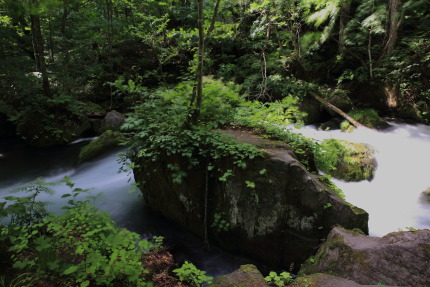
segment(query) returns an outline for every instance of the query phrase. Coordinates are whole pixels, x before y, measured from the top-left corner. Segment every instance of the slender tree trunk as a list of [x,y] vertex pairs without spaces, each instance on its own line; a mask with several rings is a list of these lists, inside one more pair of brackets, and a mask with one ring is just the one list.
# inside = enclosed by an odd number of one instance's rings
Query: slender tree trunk
[[399,36],[404,17],[402,0],[389,0],[389,6],[387,18],[387,23],[388,23],[387,27],[385,44],[383,50],[382,56],[385,56],[391,53],[394,49],[399,39]]
[[69,40],[66,32],[67,26],[67,20],[69,13],[68,4],[68,0],[63,0],[63,14],[61,20],[61,24],[60,29],[63,41],[63,51],[64,55],[63,66],[64,76],[65,76],[63,80],[63,91],[70,94],[71,92],[71,87],[70,82],[71,82],[69,74],[70,59],[69,46]]
[[369,69],[369,74],[371,79],[373,79],[373,65],[372,50],[372,39],[371,32],[369,29],[368,40],[368,47],[367,52],[368,50]]
[[[113,12],[114,14],[113,8],[113,4],[112,0],[106,0],[106,14],[108,23],[107,28],[108,53],[108,63],[109,71],[112,76],[113,73],[113,65],[112,61],[113,45]],[[109,91],[110,103],[110,109],[112,109],[113,105],[113,95],[112,88],[111,86]]]
[[208,39],[210,35],[214,29],[217,15],[218,13],[220,0],[217,0],[209,29],[205,36],[204,29],[203,4],[203,0],[198,0],[198,28],[199,36],[198,59],[198,63],[196,79],[196,85],[191,97],[190,104],[190,112],[184,126],[189,127],[193,124],[196,124],[200,116],[200,112],[201,108],[203,92],[203,67],[204,63],[205,47],[207,44]]
[[112,0],[106,0],[106,15],[108,23],[107,34],[108,47],[109,57],[111,57],[112,53],[113,39],[112,41],[113,35],[113,7]]
[[55,58],[54,51],[54,43],[52,33],[52,20],[50,15],[48,19],[49,23],[49,51],[50,51],[49,55],[50,59],[50,63],[54,63],[54,56]]
[[43,38],[41,33],[40,18],[38,15],[30,15],[31,23],[31,29],[33,44],[33,48],[35,57],[36,67],[37,71],[41,73],[43,88],[44,95],[50,98],[52,97],[46,65],[45,61],[44,52]]
[[[205,40],[204,35],[204,31],[203,20],[204,22],[203,13],[203,0],[198,0],[198,30],[199,36],[198,59],[198,63],[196,79],[196,88],[193,92],[193,96],[191,100],[191,110],[192,108],[191,117],[191,124],[196,124],[200,116],[200,112],[202,100],[203,80],[203,72],[204,50],[204,42]],[[194,101],[195,99],[195,106],[193,109]]]
[[340,55],[343,57],[345,53],[346,44],[346,32],[345,34],[346,27],[349,21],[349,19],[351,4],[348,0],[341,5],[340,17],[339,28],[339,35],[338,42]]

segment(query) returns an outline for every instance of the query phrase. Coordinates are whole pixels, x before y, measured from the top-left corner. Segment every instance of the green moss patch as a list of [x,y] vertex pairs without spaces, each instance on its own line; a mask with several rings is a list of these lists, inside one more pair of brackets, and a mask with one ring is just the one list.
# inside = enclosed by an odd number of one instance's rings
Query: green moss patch
[[331,175],[336,178],[348,181],[372,180],[376,167],[376,161],[373,155],[373,150],[364,144],[356,143],[341,140],[331,139],[322,142],[321,147],[321,151],[315,155],[315,160],[317,168],[321,171]]
[[123,135],[120,132],[108,130],[99,137],[91,142],[87,145],[81,149],[79,156],[78,163],[82,163],[93,159],[99,156],[109,150],[113,147],[119,146],[124,139]]
[[[352,111],[348,113],[351,117],[359,122],[369,128],[375,129],[379,129],[384,128],[387,124],[384,120],[380,118],[376,110],[370,109],[359,109],[357,110],[352,110]],[[341,130],[349,132],[353,130],[355,128],[347,121],[343,121],[341,124]]]

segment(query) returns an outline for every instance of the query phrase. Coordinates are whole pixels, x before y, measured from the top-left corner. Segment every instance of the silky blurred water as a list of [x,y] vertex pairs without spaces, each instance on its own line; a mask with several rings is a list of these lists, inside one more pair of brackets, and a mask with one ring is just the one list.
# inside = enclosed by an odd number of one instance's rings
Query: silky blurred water
[[405,124],[390,122],[390,128],[380,131],[360,128],[351,133],[345,133],[338,130],[332,131],[320,131],[312,127],[304,127],[297,131],[308,137],[320,140],[333,138],[371,145],[376,151],[377,169],[373,181],[349,182],[338,180],[333,180],[338,187],[342,189],[346,196],[347,201],[369,212],[369,223],[370,235],[381,236],[394,231],[405,230],[410,227],[420,229],[430,228],[430,202],[425,199],[422,192],[430,187],[430,126]]

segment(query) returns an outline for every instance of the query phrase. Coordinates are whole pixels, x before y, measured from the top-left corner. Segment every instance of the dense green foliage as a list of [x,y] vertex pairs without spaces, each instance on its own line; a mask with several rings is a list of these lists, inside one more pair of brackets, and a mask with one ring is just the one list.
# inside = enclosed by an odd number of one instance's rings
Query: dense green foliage
[[[250,145],[236,142],[228,136],[212,130],[231,122],[235,113],[235,107],[241,102],[238,94],[231,88],[219,81],[207,79],[204,84],[204,91],[206,96],[202,104],[200,119],[199,125],[190,129],[185,127],[188,114],[188,99],[192,90],[191,84],[187,82],[179,84],[172,89],[161,89],[142,97],[142,103],[134,107],[135,112],[128,116],[122,128],[129,136],[130,150],[135,161],[140,158],[154,162],[161,160],[166,156],[179,156],[185,159],[188,164],[185,168],[172,164],[168,166],[172,171],[176,182],[180,182],[183,176],[186,176],[187,169],[204,163],[210,171],[216,166],[216,162],[222,158],[230,158],[235,166],[243,168],[246,166],[246,160],[262,155],[256,148]],[[218,169],[213,171],[222,173],[218,176],[223,179],[228,171]]]
[[[362,97],[359,91],[369,85],[382,87],[389,83],[393,88],[396,106],[378,106],[384,114],[397,109],[414,109],[420,121],[427,119],[429,97],[428,70],[430,62],[427,24],[430,22],[428,1],[424,0],[333,0],[327,1],[241,0],[222,2],[215,11],[215,1],[205,0],[204,7],[205,52],[203,72],[236,83],[241,93],[245,93],[248,98],[266,101],[281,100],[291,95],[302,102],[308,92],[299,81],[315,83],[321,87],[340,88],[348,91],[358,104],[372,105],[372,101]],[[175,0],[153,1],[119,0],[115,1],[61,0],[16,1],[3,0],[0,4],[0,69],[0,82],[2,86],[0,112],[23,130],[30,129],[25,124],[27,117],[40,118],[44,131],[41,135],[61,137],[62,125],[53,125],[54,120],[66,126],[73,125],[82,114],[82,102],[92,101],[99,103],[106,109],[128,107],[127,94],[121,93],[117,86],[106,84],[115,82],[120,77],[149,88],[186,81],[194,80],[197,67],[197,51],[199,35],[197,29],[197,1],[183,1]],[[383,93],[373,95],[380,100],[385,101]],[[32,43],[40,44],[39,51]]]
[[9,202],[1,202],[1,216],[7,219],[5,225],[1,227],[1,235],[0,239],[3,245],[10,247],[7,251],[10,256],[11,263],[17,274],[21,274],[19,283],[28,286],[36,285],[40,282],[54,282],[63,286],[87,286],[91,285],[104,286],[146,286],[144,278],[145,270],[141,262],[143,254],[157,245],[145,240],[141,240],[139,235],[122,228],[117,227],[107,213],[100,212],[87,201],[80,201],[77,197],[83,192],[89,191],[78,188],[73,188],[74,184],[67,177],[64,182],[72,188],[72,193],[64,194],[62,198],[71,198],[64,208],[68,211],[60,215],[52,215],[47,213],[44,207],[46,203],[38,201],[37,196],[42,192],[46,192],[49,184],[39,179],[22,189],[32,195],[25,197],[16,197],[9,196],[5,198]]
[[[18,190],[29,193],[27,197],[7,196],[5,202],[0,202],[0,236],[1,250],[7,257],[0,257],[0,264],[7,266],[0,274],[0,282],[11,284],[1,286],[36,286],[54,284],[58,286],[153,286],[144,264],[145,255],[161,247],[163,237],[154,237],[154,241],[142,240],[140,235],[115,225],[108,213],[99,211],[86,200],[81,201],[79,195],[89,191],[75,187],[68,177],[62,181],[71,188],[71,193],[62,194],[62,198],[69,198],[67,205],[62,208],[67,212],[57,215],[48,213],[45,208],[46,203],[38,201],[38,197],[41,193],[52,192],[49,187],[55,183],[48,183],[40,179]],[[178,268],[178,275],[181,280],[188,281],[193,286],[199,286],[210,278],[206,276],[192,264],[188,263],[192,268],[192,273],[183,271],[185,267]]]
[[[378,116],[394,116],[430,123],[430,6],[427,0],[236,0],[232,1],[190,0],[103,0],[0,0],[0,135],[17,135],[33,146],[46,147],[68,143],[80,136],[99,132],[89,121],[104,116],[106,111],[115,109],[128,114],[122,131],[130,148],[128,155],[136,165],[142,160],[152,162],[177,157],[185,158],[186,166],[168,164],[175,182],[180,182],[192,167],[204,166],[212,177],[226,182],[236,168],[245,168],[248,160],[263,154],[253,146],[239,143],[217,130],[223,128],[246,129],[287,142],[300,160],[311,171],[336,169],[340,158],[347,155],[335,145],[321,145],[291,130],[295,124],[321,123],[331,118],[311,96],[313,91],[318,91],[331,102],[338,96],[347,102],[349,116],[373,129],[384,124]],[[25,197],[7,196],[8,204],[0,203],[0,219],[7,219],[10,227],[1,235],[11,248],[13,265],[27,271],[18,280],[35,281],[52,277],[67,285],[73,280],[82,284],[104,284],[145,285],[140,256],[153,246],[148,242],[142,241],[134,234],[114,226],[106,215],[75,199],[83,190],[72,188],[69,210],[61,216],[47,215],[44,203],[35,200],[39,193],[51,191],[48,184],[38,181],[24,189],[31,194]],[[187,264],[177,272],[190,283],[201,285],[207,278]],[[219,214],[213,224],[225,231],[228,227]],[[220,159],[227,159],[234,167],[218,167]],[[276,285],[285,279],[272,273],[271,283]],[[89,147],[82,152],[83,158],[98,153]],[[345,120],[340,127],[347,130],[352,126]],[[322,180],[332,186],[327,175]]]

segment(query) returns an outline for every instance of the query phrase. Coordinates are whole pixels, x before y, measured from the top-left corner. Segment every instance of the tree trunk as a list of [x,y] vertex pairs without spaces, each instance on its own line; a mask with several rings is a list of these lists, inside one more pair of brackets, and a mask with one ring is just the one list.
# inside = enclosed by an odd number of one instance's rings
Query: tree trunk
[[196,85],[190,100],[190,113],[188,114],[188,118],[185,123],[186,128],[192,126],[190,125],[196,124],[200,116],[201,105],[202,101],[203,79],[203,67],[204,63],[205,47],[207,43],[209,37],[215,26],[215,21],[218,13],[220,0],[217,0],[211,22],[210,26],[205,37],[204,28],[203,5],[203,0],[198,0],[198,26],[199,38],[198,59],[198,63],[196,79]]
[[110,59],[112,55],[113,37],[113,5],[112,0],[106,0],[106,17],[108,22],[107,29],[107,33],[108,49],[109,57]]
[[68,0],[63,0],[63,14],[61,18],[61,24],[60,28],[63,44],[63,51],[64,55],[63,64],[63,69],[64,77],[62,81],[63,85],[63,91],[69,94],[71,94],[71,90],[70,67],[70,63],[71,59],[69,51],[70,49],[69,38],[67,34],[67,21],[69,14],[69,5]]
[[399,39],[400,30],[402,25],[404,16],[403,9],[403,5],[402,0],[389,0],[389,6],[387,20],[387,24],[386,38],[383,50],[382,56],[389,55],[394,49]]
[[54,57],[55,59],[54,50],[54,43],[52,33],[52,20],[50,15],[48,19],[49,23],[49,61],[50,63],[54,63]]
[[200,112],[202,100],[203,77],[203,72],[204,50],[204,33],[203,20],[204,22],[203,15],[203,0],[198,0],[198,19],[199,41],[198,61],[197,78],[197,91],[196,104],[195,115],[194,113],[195,118],[193,122],[196,123],[200,115]]
[[40,23],[40,17],[37,15],[31,15],[31,29],[33,44],[33,49],[35,58],[36,66],[37,71],[41,73],[43,88],[44,95],[50,98],[52,97],[47,70],[46,67],[44,53],[43,36],[42,38]]
[[346,36],[345,32],[349,19],[351,4],[348,0],[341,5],[340,17],[339,28],[339,37],[338,39],[339,43],[338,43],[340,55],[343,57],[345,53],[346,46],[345,44]]

